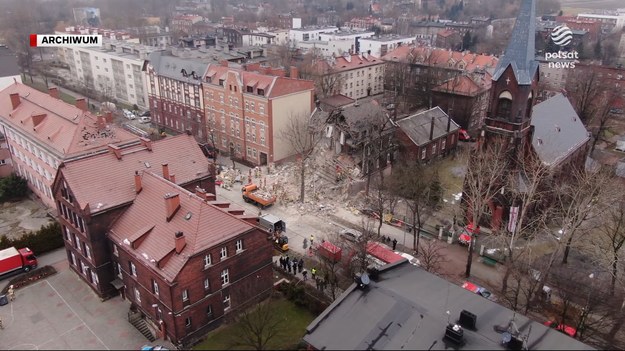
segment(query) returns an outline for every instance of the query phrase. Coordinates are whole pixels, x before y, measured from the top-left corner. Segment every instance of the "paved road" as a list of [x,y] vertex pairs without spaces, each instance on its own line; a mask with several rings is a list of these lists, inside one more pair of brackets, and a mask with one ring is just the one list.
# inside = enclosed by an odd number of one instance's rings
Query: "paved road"
[[127,321],[129,302],[123,300],[118,296],[102,303],[92,290],[69,269],[64,248],[39,257],[40,265],[54,265],[58,273],[34,284],[16,290],[16,300],[0,308],[0,316],[3,321],[4,329],[0,331],[0,349],[16,350],[47,349],[70,350],[139,350],[144,344],[173,346],[158,340],[152,344]]

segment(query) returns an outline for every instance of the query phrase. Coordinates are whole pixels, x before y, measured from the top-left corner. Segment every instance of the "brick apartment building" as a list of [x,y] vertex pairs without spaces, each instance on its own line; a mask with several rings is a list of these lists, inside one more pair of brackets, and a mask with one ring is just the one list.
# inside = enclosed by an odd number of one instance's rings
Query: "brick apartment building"
[[256,217],[243,215],[243,209],[229,208],[227,203],[216,202],[214,195],[201,191],[193,193],[146,169],[133,177],[137,194],[133,203],[112,226],[108,234],[113,255],[113,267],[118,278],[124,283],[125,295],[145,318],[151,328],[159,330],[158,335],[187,346],[221,323],[225,316],[231,312],[269,294],[272,288],[272,247],[266,233],[255,226]]
[[[255,65],[250,65],[245,69],[226,67],[225,63],[221,65],[210,64],[206,72],[203,84],[205,110],[210,144],[235,158],[253,165],[264,165],[282,160],[295,154],[287,141],[280,137],[281,133],[288,128],[288,124],[291,118],[309,119],[314,106],[314,85],[312,81],[288,78],[280,75],[269,75],[269,69]],[[297,76],[294,71],[290,76]],[[252,70],[266,71],[262,73]]]
[[[111,225],[134,202],[136,195],[133,177],[136,171],[148,171],[155,172],[183,187],[193,190],[197,187],[204,188],[208,192],[214,194],[214,180],[212,167],[194,139],[188,135],[179,135],[154,142],[140,138],[140,143],[125,147],[109,145],[106,153],[62,163],[52,189],[59,215],[58,220],[61,224],[70,267],[103,299],[116,295],[117,291],[112,283],[115,278],[111,261],[110,247],[105,236]],[[141,218],[149,217],[150,213],[145,213]]]
[[13,83],[0,92],[0,133],[4,134],[10,151],[14,171],[28,180],[29,187],[42,201],[47,207],[56,208],[53,193],[51,189],[58,168],[61,163],[95,154],[107,152],[107,144],[114,144],[120,147],[138,142],[136,136],[114,125],[110,113],[103,116],[95,116],[88,112],[86,99],[76,99],[76,107],[59,100],[59,90],[51,87],[49,95],[19,83]]
[[189,129],[199,142],[206,142],[206,127],[203,108],[203,97],[201,83],[202,78],[208,66],[208,61],[201,59],[186,59],[174,56],[165,51],[157,51],[150,54],[143,67],[147,74],[147,86],[150,112],[153,120],[159,127],[173,130],[181,134]]

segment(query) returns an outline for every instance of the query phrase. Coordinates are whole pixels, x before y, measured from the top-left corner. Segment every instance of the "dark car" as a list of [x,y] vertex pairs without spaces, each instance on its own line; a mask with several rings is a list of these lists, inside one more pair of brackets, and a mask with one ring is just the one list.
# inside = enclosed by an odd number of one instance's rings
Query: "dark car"
[[140,117],[151,117],[151,115],[150,111],[146,111],[142,113],[141,112]]

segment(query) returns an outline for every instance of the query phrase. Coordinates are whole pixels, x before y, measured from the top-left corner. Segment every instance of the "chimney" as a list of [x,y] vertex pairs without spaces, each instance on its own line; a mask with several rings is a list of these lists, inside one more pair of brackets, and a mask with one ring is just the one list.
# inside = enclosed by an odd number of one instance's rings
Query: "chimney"
[[175,174],[171,174],[169,180],[173,183],[175,184],[176,183]]
[[168,179],[169,179],[170,176],[169,171],[168,164],[163,162],[162,167],[163,178]]
[[224,67],[229,67],[229,64],[227,60],[222,60],[218,62],[220,63],[220,65]]
[[105,117],[101,115],[97,115],[97,126],[98,130],[102,130],[106,128],[106,122]]
[[20,98],[19,93],[11,93],[10,96],[12,107],[14,109],[15,109],[19,106],[21,101]]
[[49,95],[54,98],[56,99],[60,99],[60,93],[57,87],[53,87],[49,88]]
[[135,190],[137,194],[141,192],[142,188],[142,185],[141,176],[138,171],[135,171],[135,177],[134,175],[135,185]]
[[120,148],[117,146],[112,144],[108,144],[108,150],[115,155],[118,160],[120,160],[122,159],[121,148]]
[[175,233],[175,248],[176,254],[180,254],[186,245],[186,242],[184,234],[182,231],[179,231]]
[[430,141],[433,140],[434,132],[435,121],[435,117],[432,117],[431,120],[430,137],[429,139]]
[[152,145],[151,140],[147,138],[141,137],[140,140],[141,145],[146,148],[150,151],[152,151]]
[[112,112],[108,111],[104,113],[104,117],[106,122],[110,124],[111,123],[113,123],[113,119]]
[[169,222],[173,217],[180,207],[180,201],[179,194],[173,194],[167,193],[164,198],[165,199],[166,209],[166,220]]
[[75,106],[83,111],[88,111],[87,103],[85,99],[83,98],[77,98],[75,101]]
[[293,66],[291,66],[290,69],[290,78],[294,79],[298,79],[299,77],[299,72],[297,67]]

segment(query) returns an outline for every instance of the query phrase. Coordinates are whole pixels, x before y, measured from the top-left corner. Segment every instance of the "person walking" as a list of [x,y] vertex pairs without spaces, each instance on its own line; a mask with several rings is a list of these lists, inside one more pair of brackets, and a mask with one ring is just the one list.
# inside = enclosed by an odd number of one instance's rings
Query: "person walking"
[[397,241],[396,239],[393,239],[392,244],[392,249],[394,250],[396,249]]
[[311,248],[313,245],[314,237],[311,233],[310,238],[310,244]]
[[316,279],[316,275],[317,271],[316,268],[313,267],[311,270],[311,277],[314,279]]
[[12,285],[11,284],[8,290],[8,297],[11,302],[15,300],[15,297],[14,286]]
[[298,260],[294,259],[293,259],[291,263],[292,267],[293,274],[295,275],[297,274],[298,264]]
[[308,273],[306,269],[303,269],[301,273],[302,273],[303,277],[303,280],[306,281],[307,279],[307,273]]
[[298,263],[298,268],[299,272],[302,272],[304,263],[303,257],[302,259],[301,257]]
[[284,268],[284,257],[282,256],[280,256],[279,261],[280,266],[283,270]]
[[288,273],[291,273],[292,267],[292,263],[291,261],[287,261],[288,263],[287,262],[287,267]]

